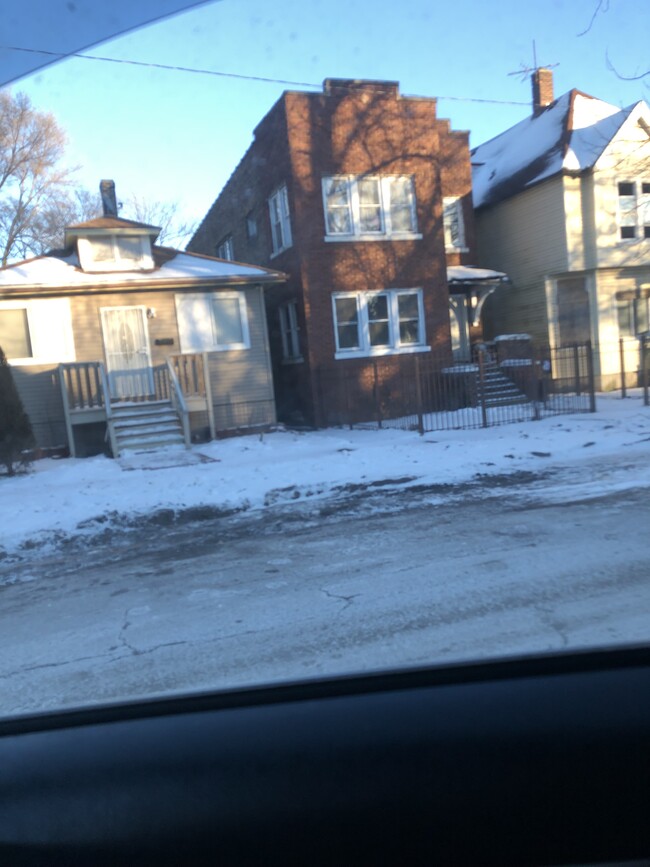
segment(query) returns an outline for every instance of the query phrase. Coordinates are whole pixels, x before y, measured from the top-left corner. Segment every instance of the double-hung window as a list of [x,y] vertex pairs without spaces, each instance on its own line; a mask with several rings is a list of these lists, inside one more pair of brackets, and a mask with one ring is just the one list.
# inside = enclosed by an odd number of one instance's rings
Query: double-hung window
[[216,253],[217,257],[225,260],[234,261],[234,249],[232,236],[229,235],[220,242],[216,249]]
[[413,237],[417,232],[415,200],[413,178],[406,176],[360,176],[338,175],[323,178],[322,186],[327,240],[368,240],[397,237]]
[[287,189],[284,184],[268,199],[271,228],[272,244],[273,254],[277,254],[292,246],[292,240]]
[[413,351],[424,346],[424,335],[422,293],[419,289],[407,289],[360,293],[336,293],[333,297],[333,307],[337,358],[359,355],[386,354]]
[[443,200],[443,217],[445,248],[449,251],[461,251],[465,250],[465,233],[462,206],[462,200],[458,197],[445,197]]
[[621,181],[617,183],[618,201],[618,216],[619,238],[623,240],[629,240],[641,238],[650,238],[650,182],[638,181]]
[[299,339],[299,333],[296,302],[290,302],[279,307],[279,315],[283,357],[284,361],[295,361],[301,359]]

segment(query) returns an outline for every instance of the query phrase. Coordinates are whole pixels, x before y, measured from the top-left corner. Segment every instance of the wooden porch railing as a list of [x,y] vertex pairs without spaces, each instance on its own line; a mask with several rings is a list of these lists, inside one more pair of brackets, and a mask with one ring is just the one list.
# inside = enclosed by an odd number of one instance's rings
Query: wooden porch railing
[[[207,352],[170,356],[166,362],[153,368],[154,396],[156,400],[170,400],[181,418],[186,444],[190,443],[189,424],[189,412],[203,410],[207,412],[211,438],[215,437],[214,409],[210,397],[209,369]],[[103,363],[99,361],[64,363],[59,365],[59,375],[70,454],[74,456],[74,446],[73,425],[88,420],[95,414],[107,421],[108,436],[114,453],[115,447],[110,392],[107,374]]]

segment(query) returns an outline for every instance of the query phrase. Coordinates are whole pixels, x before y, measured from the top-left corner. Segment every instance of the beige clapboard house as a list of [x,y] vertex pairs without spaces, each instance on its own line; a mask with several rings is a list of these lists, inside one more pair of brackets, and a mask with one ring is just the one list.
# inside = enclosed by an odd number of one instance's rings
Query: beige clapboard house
[[93,454],[107,447],[115,456],[128,449],[154,448],[274,423],[276,417],[263,297],[264,287],[285,281],[281,272],[155,246],[159,228],[109,215],[66,228],[64,249],[0,269],[0,344],[7,356],[39,447],[68,446],[73,455]]
[[493,295],[485,306],[487,332],[527,332],[552,348],[591,340],[595,348],[595,371],[598,385],[605,388],[617,382],[622,350],[627,371],[639,369],[639,336],[649,329],[650,263],[650,109],[643,100],[623,110],[573,89],[554,101],[551,71],[540,68],[533,77],[534,110],[531,116],[472,151],[473,190],[480,265],[507,272],[513,284],[509,291]]

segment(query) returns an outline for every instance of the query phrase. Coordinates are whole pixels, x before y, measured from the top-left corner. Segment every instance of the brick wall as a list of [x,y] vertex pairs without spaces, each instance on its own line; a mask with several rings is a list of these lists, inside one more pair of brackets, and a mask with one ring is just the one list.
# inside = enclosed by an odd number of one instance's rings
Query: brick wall
[[[267,310],[279,418],[323,423],[318,370],[333,363],[347,365],[347,360],[334,361],[335,341],[331,295],[337,291],[357,292],[390,288],[423,288],[426,341],[437,352],[450,350],[448,299],[442,213],[442,196],[462,196],[468,253],[454,255],[448,264],[468,264],[475,261],[468,133],[451,131],[447,121],[437,119],[435,99],[400,97],[396,83],[327,80],[323,93],[286,92],[256,128],[255,138],[189,245],[190,250],[212,254],[225,236],[232,236],[236,260],[275,267],[289,274],[287,285],[267,290]],[[366,174],[413,176],[417,206],[418,240],[326,241],[321,178],[335,174]],[[293,240],[292,248],[271,259],[271,238],[267,199],[283,181],[288,186]],[[302,364],[282,363],[277,306],[289,300],[298,300]],[[257,237],[251,238],[247,229],[247,214],[256,219]],[[380,366],[387,371],[399,365],[399,356],[394,356],[394,364]]]

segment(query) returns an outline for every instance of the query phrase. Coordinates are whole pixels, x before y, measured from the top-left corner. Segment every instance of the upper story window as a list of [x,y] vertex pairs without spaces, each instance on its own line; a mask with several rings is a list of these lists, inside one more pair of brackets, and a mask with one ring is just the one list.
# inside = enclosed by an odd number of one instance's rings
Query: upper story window
[[379,292],[355,293],[336,293],[333,297],[333,307],[337,358],[360,355],[386,354],[412,351],[424,346],[424,323],[422,293],[420,289],[404,290],[386,290]]
[[223,259],[231,261],[234,260],[234,249],[232,236],[227,236],[217,245],[216,252],[217,257]]
[[287,189],[284,184],[268,199],[271,228],[273,254],[277,254],[292,246],[292,240]]
[[389,237],[413,237],[417,232],[415,197],[413,179],[407,176],[360,176],[338,175],[323,178],[322,185],[327,240],[371,240]]
[[463,217],[462,202],[461,197],[445,197],[443,200],[443,218],[445,245],[446,250],[451,251],[466,251],[465,236],[465,230]]
[[251,211],[246,216],[246,230],[247,238],[250,240],[257,238],[258,232],[257,221],[255,217]]
[[301,356],[299,338],[299,333],[296,302],[290,302],[279,307],[279,315],[282,344],[283,358],[286,361],[292,361],[301,360]]
[[149,235],[137,234],[104,234],[78,238],[78,250],[81,267],[87,271],[117,271],[148,270],[153,268],[153,262],[151,250],[151,241]]
[[619,239],[628,240],[642,238],[650,238],[650,182],[638,181],[624,181],[618,182],[618,215]]

